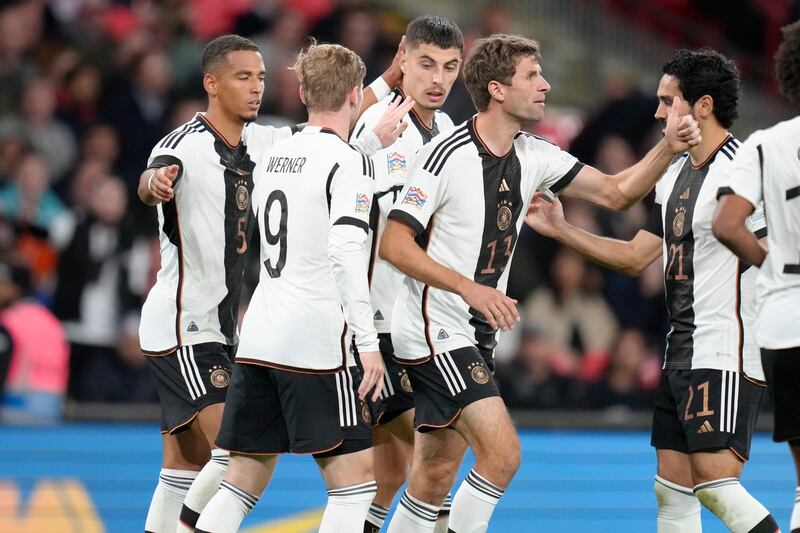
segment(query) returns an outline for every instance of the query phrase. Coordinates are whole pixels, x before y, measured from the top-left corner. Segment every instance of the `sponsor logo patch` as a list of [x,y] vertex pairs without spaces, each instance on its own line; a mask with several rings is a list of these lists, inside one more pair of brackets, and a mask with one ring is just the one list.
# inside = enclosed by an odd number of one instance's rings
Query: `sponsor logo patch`
[[407,162],[405,157],[403,154],[396,152],[392,152],[387,155],[388,172],[391,174],[398,172],[405,171],[407,166]]

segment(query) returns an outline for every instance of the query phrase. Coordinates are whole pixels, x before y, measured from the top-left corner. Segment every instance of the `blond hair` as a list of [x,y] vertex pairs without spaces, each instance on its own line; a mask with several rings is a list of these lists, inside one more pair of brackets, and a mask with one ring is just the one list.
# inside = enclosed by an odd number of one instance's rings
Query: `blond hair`
[[296,72],[303,90],[306,106],[309,111],[322,112],[339,110],[344,104],[348,94],[354,87],[362,85],[366,72],[365,66],[361,58],[353,51],[343,46],[335,44],[320,44],[312,43],[307,49],[300,52],[293,68]]

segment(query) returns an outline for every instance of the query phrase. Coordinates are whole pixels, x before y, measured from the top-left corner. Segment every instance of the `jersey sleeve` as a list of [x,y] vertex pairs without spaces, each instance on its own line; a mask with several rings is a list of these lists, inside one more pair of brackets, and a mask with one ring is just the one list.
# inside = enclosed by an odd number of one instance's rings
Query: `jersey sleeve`
[[369,157],[359,153],[335,172],[329,182],[327,191],[330,209],[330,221],[328,237],[328,256],[346,321],[355,338],[356,345],[361,352],[378,351],[378,338],[375,330],[369,290],[368,269],[366,258],[366,244],[369,231],[369,220],[374,191],[374,182],[372,178],[372,163]]
[[651,209],[646,222],[642,229],[652,234],[663,238],[664,235],[663,230],[662,204],[656,202]]
[[584,166],[576,157],[546,140],[531,135],[528,139],[528,146],[527,157],[532,158],[537,164],[536,168],[539,174],[540,188],[546,188],[556,193],[567,187]]
[[173,183],[173,188],[177,187],[181,181],[185,173],[185,168],[184,161],[190,160],[191,156],[189,148],[190,144],[189,140],[186,139],[173,148],[163,141],[154,147],[148,159],[147,169],[155,169],[172,165],[178,165],[179,169],[178,173]]
[[759,239],[766,237],[768,232],[767,228],[767,224],[763,202],[759,202],[758,206],[755,209],[751,216],[747,218],[746,224],[749,230]]
[[[429,143],[419,151],[407,175],[407,181],[390,213],[387,218],[400,221],[410,226],[419,234],[423,233],[429,222],[431,217],[442,202],[446,191],[447,177],[449,169],[447,165],[437,168],[426,169],[426,162],[437,147]],[[436,175],[429,170],[437,170]]]
[[727,194],[735,194],[742,197],[752,204],[756,210],[762,201],[762,158],[761,147],[757,140],[752,135],[738,150],[728,172],[728,179],[718,188],[717,198]]

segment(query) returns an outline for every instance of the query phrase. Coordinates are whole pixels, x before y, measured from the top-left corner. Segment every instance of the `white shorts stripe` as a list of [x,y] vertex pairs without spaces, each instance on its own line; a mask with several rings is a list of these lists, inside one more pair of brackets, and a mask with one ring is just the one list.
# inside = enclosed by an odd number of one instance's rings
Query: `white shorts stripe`
[[344,400],[342,388],[342,377],[338,372],[335,376],[335,380],[337,389],[337,394],[339,417],[340,427],[345,427],[344,416],[345,415],[344,408],[346,401]]
[[189,354],[189,360],[194,371],[198,388],[204,396],[207,392],[203,380],[194,356],[193,346],[188,346]]
[[449,364],[453,374],[457,381],[460,386],[460,391],[466,390],[466,385],[450,353],[451,352],[445,352],[445,362]]
[[390,396],[394,396],[395,392],[394,393],[391,377],[388,372],[388,371],[385,367],[384,370],[384,374],[385,384],[384,388],[386,389],[387,393],[387,397]]
[[350,426],[355,426],[358,424],[358,420],[356,402],[356,395],[354,390],[354,381],[349,369],[350,368],[345,368],[344,372],[346,376],[347,389],[350,409],[349,408],[350,416]]
[[185,360],[185,348],[182,347],[177,350],[176,354],[179,363],[180,369],[189,393],[192,400],[196,400],[199,396],[199,392],[197,391],[193,382],[190,378],[190,371],[187,367],[187,363]]
[[436,365],[439,369],[446,384],[452,396],[456,396],[457,393],[447,371],[445,369],[441,360],[441,354],[434,356],[434,361]]
[[721,386],[720,409],[720,431],[725,432],[726,430],[726,410],[727,402],[726,404],[727,380],[726,371],[722,372]]
[[735,374],[735,391],[733,399],[733,414],[731,427],[729,432],[734,433],[736,430],[737,421],[738,413],[738,403],[740,380],[740,375],[737,371]]

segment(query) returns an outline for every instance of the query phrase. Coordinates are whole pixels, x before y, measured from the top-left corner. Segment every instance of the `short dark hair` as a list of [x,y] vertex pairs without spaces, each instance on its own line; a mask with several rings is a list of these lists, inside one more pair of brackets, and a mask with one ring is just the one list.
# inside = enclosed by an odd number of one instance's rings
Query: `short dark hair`
[[740,79],[738,70],[734,62],[720,53],[710,48],[704,48],[696,50],[679,49],[663,67],[663,73],[675,78],[685,100],[692,105],[705,95],[709,95],[713,100],[713,114],[722,127],[729,128],[738,116],[738,105],[740,89]]
[[537,41],[516,35],[502,34],[495,34],[488,37],[477,40],[470,51],[465,61],[463,71],[465,84],[474,105],[479,112],[486,111],[491,100],[487,85],[493,80],[509,86],[516,71],[516,66],[519,59],[524,56],[530,56],[540,60],[540,47]]
[[796,104],[800,104],[800,20],[782,28],[783,39],[775,56],[775,71],[781,92],[787,99]]
[[458,48],[463,54],[464,48],[464,41],[462,32],[455,23],[443,17],[437,16],[420,16],[411,21],[407,27],[405,36],[406,40],[406,46],[414,48],[422,44],[431,44],[443,49]]
[[236,51],[254,51],[259,52],[259,48],[250,39],[237,35],[230,34],[218,37],[209,42],[204,48],[202,56],[202,69],[204,74],[217,67],[224,62],[228,53]]

